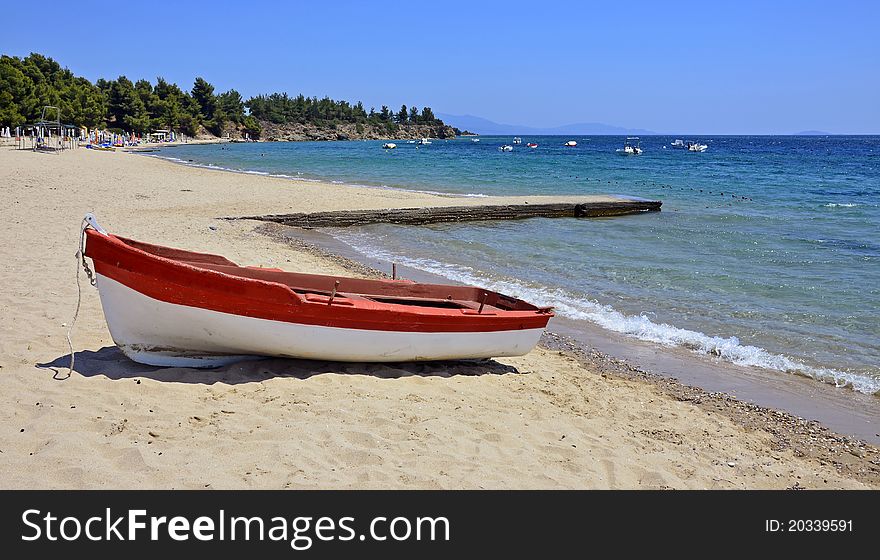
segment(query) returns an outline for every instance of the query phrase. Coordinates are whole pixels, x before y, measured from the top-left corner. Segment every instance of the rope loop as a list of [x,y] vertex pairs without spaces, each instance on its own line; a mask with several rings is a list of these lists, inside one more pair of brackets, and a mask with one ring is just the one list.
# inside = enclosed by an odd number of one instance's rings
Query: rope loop
[[96,279],[86,260],[85,253],[85,231],[90,225],[88,220],[84,218],[81,223],[80,230],[79,248],[76,253],[77,265],[76,277],[77,295],[77,301],[74,315],[69,326],[66,334],[70,355],[70,362],[66,376],[60,377],[58,371],[53,375],[53,379],[61,381],[65,380],[71,377],[73,373],[75,364],[75,355],[72,340],[72,334],[81,306],[82,292],[80,280],[80,269],[84,270],[91,286],[96,286]]

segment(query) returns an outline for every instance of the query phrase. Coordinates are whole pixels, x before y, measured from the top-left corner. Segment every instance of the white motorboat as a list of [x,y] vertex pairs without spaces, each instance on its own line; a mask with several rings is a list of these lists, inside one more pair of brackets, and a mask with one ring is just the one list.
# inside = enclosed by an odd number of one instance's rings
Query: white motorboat
[[670,143],[670,147],[672,148],[679,149],[686,149],[687,147],[683,140],[679,139],[677,139]]
[[397,147],[395,143],[389,143],[384,143],[382,147],[384,149],[394,149]]
[[627,137],[625,141],[624,147],[615,151],[622,155],[640,155],[643,151],[640,147],[640,139],[637,137]]
[[418,142],[419,145],[429,145],[433,143],[427,138],[421,138]]
[[506,152],[510,152],[513,151],[513,147],[510,145],[502,145],[499,149],[502,151]]
[[688,142],[687,147],[688,151],[695,152],[703,152],[708,149],[708,145],[697,142]]
[[522,139],[519,137],[514,137],[513,142],[513,144],[520,144],[522,143]]
[[564,146],[569,147],[575,147],[577,146],[577,142],[573,140],[572,140],[565,142]]

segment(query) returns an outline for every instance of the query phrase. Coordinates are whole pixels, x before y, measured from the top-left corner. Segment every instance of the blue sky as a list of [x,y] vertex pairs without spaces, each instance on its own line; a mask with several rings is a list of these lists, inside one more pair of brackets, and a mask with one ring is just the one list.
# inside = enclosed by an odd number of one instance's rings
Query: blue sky
[[[246,97],[275,90],[363,101],[368,106],[430,105],[436,112],[477,115],[497,122],[549,127],[577,122],[593,122],[672,133],[741,134],[791,133],[813,128],[838,133],[880,133],[880,1],[652,2],[518,2],[396,1],[370,2],[183,2],[94,2],[58,2],[38,11],[28,2],[7,2],[0,37],[0,53],[23,56],[34,50],[50,56],[89,80],[123,74],[133,79],[162,76],[188,89],[200,74],[222,91],[234,87]],[[55,22],[78,35],[76,40],[48,32]],[[32,31],[39,11],[43,32]]]

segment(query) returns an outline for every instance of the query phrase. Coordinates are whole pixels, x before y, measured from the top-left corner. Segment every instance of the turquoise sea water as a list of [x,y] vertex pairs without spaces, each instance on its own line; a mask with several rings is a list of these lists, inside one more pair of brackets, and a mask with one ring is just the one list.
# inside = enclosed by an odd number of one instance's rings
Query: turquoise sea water
[[[663,200],[663,212],[607,219],[552,219],[411,227],[382,225],[331,232],[362,252],[467,282],[494,288],[558,309],[559,314],[664,345],[681,346],[712,357],[783,374],[801,374],[872,394],[880,390],[880,137],[697,137],[710,147],[703,154],[668,148],[674,137],[642,137],[642,156],[618,156],[624,137],[527,137],[509,153],[497,149],[511,137],[462,138],[424,146],[398,141],[396,151],[381,150],[381,142],[267,143],[188,146],[162,150],[158,155],[186,163],[247,172],[464,195],[589,194],[618,193]],[[562,146],[569,138],[579,142],[576,148]],[[539,143],[538,149],[527,149],[526,142]]]

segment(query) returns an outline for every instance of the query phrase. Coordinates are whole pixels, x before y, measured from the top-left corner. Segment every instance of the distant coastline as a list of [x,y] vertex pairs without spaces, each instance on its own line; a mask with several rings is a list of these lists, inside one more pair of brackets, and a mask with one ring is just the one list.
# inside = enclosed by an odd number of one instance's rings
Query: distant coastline
[[439,117],[448,124],[459,129],[472,131],[476,134],[489,135],[502,135],[581,136],[637,135],[642,136],[728,136],[872,136],[880,134],[880,132],[865,134],[837,133],[813,129],[787,133],[747,133],[742,134],[691,132],[660,132],[646,129],[625,127],[596,122],[575,123],[551,127],[539,127],[516,124],[499,123],[485,118],[468,114],[461,115],[438,113]]
[[478,134],[489,135],[579,135],[657,135],[658,133],[645,129],[614,126],[601,123],[579,123],[553,127],[535,127],[516,124],[501,124],[484,118],[471,115],[454,115],[439,112],[438,116],[450,125],[462,130],[473,131]]

